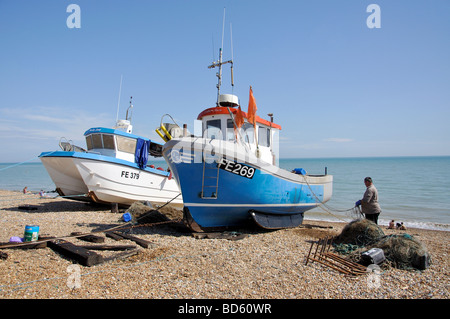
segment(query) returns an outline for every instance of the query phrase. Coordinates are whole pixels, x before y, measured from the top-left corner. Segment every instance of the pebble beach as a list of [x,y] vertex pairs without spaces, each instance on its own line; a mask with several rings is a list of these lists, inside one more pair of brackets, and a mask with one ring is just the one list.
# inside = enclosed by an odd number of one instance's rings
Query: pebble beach
[[[195,236],[178,222],[128,228],[128,233],[151,242],[150,248],[138,247],[138,253],[130,257],[108,261],[97,265],[73,267],[76,263],[49,248],[35,249],[0,249],[7,257],[0,260],[0,299],[6,299],[450,299],[449,255],[450,232],[420,229],[408,229],[404,231],[382,228],[385,235],[407,233],[421,241],[431,254],[431,265],[425,270],[403,270],[392,267],[382,268],[375,286],[367,274],[351,277],[316,262],[304,263],[312,242],[324,237],[338,235],[346,224],[308,220],[306,215],[303,225],[296,228],[271,231],[260,230],[255,228],[237,230],[241,236],[237,241],[224,238],[203,238]],[[112,213],[110,207],[94,205],[62,198],[42,198],[37,194],[26,194],[10,191],[0,191],[2,201],[0,207],[0,243],[7,243],[12,236],[23,237],[25,225],[40,225],[39,236],[65,237],[74,232],[102,234],[104,230],[125,224],[122,218],[123,210],[118,213]],[[87,243],[75,237],[66,237],[66,240],[78,245]],[[105,244],[116,245],[116,240],[105,237]],[[175,213],[168,217],[175,220],[179,217]],[[120,244],[135,244],[124,239]],[[105,255],[114,253],[101,251]],[[74,275],[78,276],[75,286]]]

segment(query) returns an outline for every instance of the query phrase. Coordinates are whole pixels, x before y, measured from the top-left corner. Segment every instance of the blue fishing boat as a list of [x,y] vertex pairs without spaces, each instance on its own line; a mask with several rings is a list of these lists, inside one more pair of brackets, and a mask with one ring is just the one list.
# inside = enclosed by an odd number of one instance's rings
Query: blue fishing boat
[[287,171],[277,166],[278,158],[278,138],[281,126],[273,122],[273,114],[269,114],[269,121],[256,116],[256,104],[251,86],[249,97],[249,112],[242,112],[237,96],[230,94],[220,94],[220,88],[223,64],[230,63],[232,71],[233,60],[222,62],[222,50],[219,50],[219,61],[213,63],[210,68],[219,67],[216,106],[203,110],[198,117],[202,124],[202,137],[182,136],[174,137],[169,134],[164,134],[165,143],[162,152],[181,190],[184,203],[184,220],[189,227],[196,231],[239,227],[254,223],[266,229],[274,229],[296,227],[302,223],[305,212],[331,199],[333,177],[327,174],[319,175],[310,175],[302,168]]
[[158,204],[164,204],[170,201],[173,204],[183,205],[179,187],[168,171],[158,166],[158,162],[151,160],[162,156],[162,144],[144,137],[132,134],[132,127],[128,111],[132,108],[131,101],[125,120],[118,120],[114,128],[98,127],[90,128],[84,134],[86,141],[86,147],[82,148],[62,139],[60,143],[61,150],[40,153],[39,157],[56,186],[56,190],[60,196],[76,200],[89,201],[100,203],[116,203],[126,207],[137,201],[148,201]]

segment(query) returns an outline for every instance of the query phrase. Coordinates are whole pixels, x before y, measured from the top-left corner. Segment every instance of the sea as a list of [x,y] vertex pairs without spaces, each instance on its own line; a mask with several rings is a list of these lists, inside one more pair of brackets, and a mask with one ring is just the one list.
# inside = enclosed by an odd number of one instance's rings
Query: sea
[[[333,176],[333,196],[326,204],[305,213],[305,220],[320,220],[338,222],[349,222],[358,216],[358,212],[353,209],[356,201],[362,198],[366,188],[363,181],[366,176],[371,177],[378,191],[380,204],[382,211],[379,218],[379,225],[388,225],[389,221],[403,222],[406,227],[450,231],[450,156],[431,156],[427,157],[384,157],[362,158],[334,158],[280,159],[279,166],[287,170],[291,170],[295,168],[303,168],[310,174],[322,174],[326,172]],[[0,163],[0,189],[7,190],[22,190],[26,185],[30,191],[39,192],[40,190],[49,191],[55,190],[55,186],[41,162],[25,162],[23,163]],[[165,162],[159,162],[160,167],[168,168]]]

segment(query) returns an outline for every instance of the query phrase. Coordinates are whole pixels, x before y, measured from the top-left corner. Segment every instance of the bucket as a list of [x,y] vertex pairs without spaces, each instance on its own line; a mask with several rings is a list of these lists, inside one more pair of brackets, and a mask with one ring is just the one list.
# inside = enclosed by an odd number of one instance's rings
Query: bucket
[[25,242],[36,241],[38,238],[39,230],[39,226],[35,225],[27,225],[26,227],[25,225],[24,240]]

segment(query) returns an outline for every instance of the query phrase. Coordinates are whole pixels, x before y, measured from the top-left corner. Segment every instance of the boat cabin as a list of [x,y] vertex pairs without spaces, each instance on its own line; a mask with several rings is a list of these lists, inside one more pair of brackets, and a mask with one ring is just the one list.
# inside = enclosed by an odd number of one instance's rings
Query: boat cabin
[[116,129],[97,127],[99,128],[91,128],[84,133],[86,140],[86,144],[88,152],[116,158],[132,162],[138,162],[136,157],[140,155],[140,151],[144,142],[147,143],[148,149],[148,154],[157,157],[162,156],[161,152],[162,150],[162,145],[145,138],[144,138]]
[[270,120],[266,120],[256,115],[256,129],[247,119],[247,113],[242,111],[244,119],[244,123],[236,134],[234,128],[236,114],[238,111],[238,97],[230,94],[221,94],[218,100],[218,106],[206,109],[198,115],[198,120],[202,120],[202,127],[203,137],[209,139],[218,139],[230,142],[234,142],[240,144],[245,144],[251,152],[264,161],[273,164],[278,157],[278,139],[281,126],[272,122],[273,115]]

